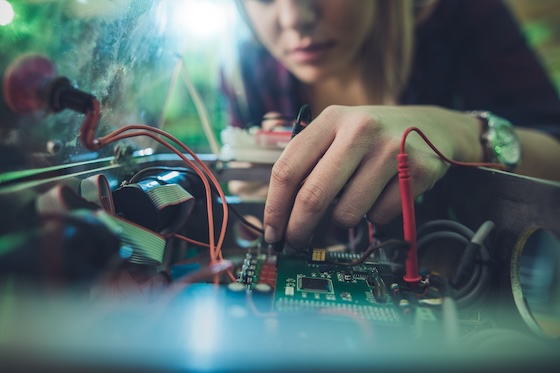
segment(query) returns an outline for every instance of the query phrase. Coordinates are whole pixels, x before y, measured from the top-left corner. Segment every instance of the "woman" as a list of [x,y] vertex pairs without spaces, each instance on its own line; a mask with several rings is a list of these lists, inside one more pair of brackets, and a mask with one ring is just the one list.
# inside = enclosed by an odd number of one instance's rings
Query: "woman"
[[[420,128],[440,151],[449,158],[465,162],[500,161],[513,172],[560,181],[560,144],[554,136],[560,134],[560,101],[544,70],[528,47],[506,7],[497,0],[478,2],[459,0],[413,2],[404,0],[240,0],[239,6],[260,45],[243,50],[242,74],[245,102],[234,95],[235,89],[229,88],[233,125],[240,125],[272,111],[293,116],[300,104],[307,103],[317,115],[309,127],[292,140],[273,168],[264,216],[265,240],[273,244],[284,236],[293,247],[304,246],[329,204],[344,187],[332,218],[343,226],[354,226],[365,215],[375,223],[385,223],[399,214],[400,202],[396,160],[403,131],[412,126]],[[410,135],[407,143],[414,194],[419,195],[428,190],[443,176],[448,168],[418,136]],[[499,154],[493,139],[481,142],[481,136],[492,134],[495,125],[509,134],[503,149],[511,146],[512,151]],[[490,119],[483,113],[472,114],[471,110],[492,111]],[[504,118],[517,125],[515,131],[504,122]]]

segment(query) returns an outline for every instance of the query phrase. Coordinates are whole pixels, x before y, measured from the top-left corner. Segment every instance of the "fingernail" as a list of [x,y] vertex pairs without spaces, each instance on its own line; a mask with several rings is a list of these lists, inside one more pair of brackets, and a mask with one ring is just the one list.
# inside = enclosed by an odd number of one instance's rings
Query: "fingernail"
[[278,239],[276,231],[273,227],[269,226],[267,226],[266,225],[265,230],[264,238],[267,243],[274,243],[279,240]]

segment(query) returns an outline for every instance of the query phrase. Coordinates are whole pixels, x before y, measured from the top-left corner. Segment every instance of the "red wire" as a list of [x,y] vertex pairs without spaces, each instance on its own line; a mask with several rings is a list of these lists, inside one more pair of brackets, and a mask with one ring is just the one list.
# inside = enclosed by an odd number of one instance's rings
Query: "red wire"
[[405,145],[408,134],[416,131],[432,150],[443,160],[450,164],[458,166],[477,167],[490,167],[505,170],[504,166],[500,164],[490,163],[462,162],[451,160],[441,153],[425,135],[421,130],[416,127],[409,127],[404,132],[401,140],[400,149],[400,153],[397,157],[398,163],[398,168],[399,182],[402,204],[403,226],[404,238],[409,244],[409,249],[407,253],[405,269],[407,270],[403,279],[413,287],[415,287],[421,279],[419,275],[419,269],[417,257],[415,212],[414,205],[414,195],[412,190],[411,181],[409,170],[408,156],[405,151]]
[[[210,248],[210,245],[184,236],[174,233],[164,236],[167,237],[173,237],[187,242],[193,244],[208,248]],[[236,282],[237,280],[230,270],[229,269],[225,271],[232,282]],[[174,263],[177,264],[182,264],[180,263]]]
[[[211,180],[218,191],[219,196],[223,200],[222,205],[224,212],[224,217],[221,232],[218,243],[217,257],[223,259],[221,255],[221,249],[225,235],[225,228],[227,224],[228,208],[223,191],[216,178],[206,165],[201,161],[195,153],[174,137],[166,132],[159,129],[144,125],[129,125],[118,129],[109,135],[98,139],[97,140],[103,144],[106,139],[111,138],[110,142],[117,141],[111,136],[119,135],[130,130],[142,130],[154,132],[169,139],[177,144],[195,160],[206,173],[207,177]],[[209,211],[211,211],[211,196],[208,188],[207,193],[207,198],[210,202]],[[192,167],[197,168],[193,164],[184,157],[180,157],[184,160]],[[204,175],[199,175],[204,183],[205,179]],[[163,144],[164,145],[179,155],[179,154],[167,145]],[[158,139],[152,136],[148,136],[150,137],[161,143]],[[127,138],[125,137],[118,137],[118,139]]]
[[370,245],[373,245],[375,232],[374,227],[372,223],[368,221],[367,223],[368,225],[368,240]]
[[404,240],[409,243],[409,249],[407,253],[405,264],[406,273],[403,279],[413,287],[421,280],[418,271],[417,249],[416,242],[416,226],[415,219],[414,202],[410,176],[409,172],[408,155],[402,153],[397,156],[398,164],[398,173],[400,190],[403,221],[403,226]]
[[503,165],[495,163],[488,163],[480,162],[482,163],[472,162],[465,162],[455,161],[448,158],[440,152],[421,130],[416,127],[409,127],[404,133],[401,140],[400,149],[400,154],[405,154],[405,145],[406,139],[409,133],[414,131],[418,133],[421,137],[427,144],[441,159],[450,164],[458,166],[475,167],[486,167],[499,169],[505,171],[506,169]]
[[[208,213],[209,233],[211,260],[211,264],[215,263],[218,257],[217,250],[214,240],[214,231],[213,222],[212,203],[209,184],[203,173],[196,167],[194,163],[187,158],[179,151],[149,131],[138,131],[132,133],[116,135],[113,134],[97,139],[102,146],[124,139],[139,136],[145,136],[153,139],[166,147],[177,155],[190,166],[192,167],[202,180],[205,187]],[[122,128],[129,127],[126,126]]]
[[[223,260],[223,256],[221,250],[225,237],[228,218],[228,208],[224,193],[216,178],[205,164],[185,145],[173,136],[162,130],[145,125],[130,125],[122,127],[103,137],[95,138],[96,129],[101,115],[99,102],[93,98],[92,103],[93,109],[87,112],[86,117],[82,125],[80,133],[80,139],[85,147],[92,150],[96,150],[113,142],[128,138],[140,136],[150,137],[176,154],[192,168],[198,175],[201,179],[205,187],[208,215],[211,265],[215,264]],[[217,245],[215,245],[211,192],[208,180],[209,178],[216,188],[221,199],[222,199],[223,215],[222,225]],[[189,159],[171,145],[164,141],[155,134],[165,137],[172,141],[191,156],[199,165],[204,170],[205,174]],[[229,269],[226,271],[232,281],[237,281]],[[125,134],[124,131],[138,130],[135,132]]]
[[[108,137],[112,143],[113,142],[128,137],[128,134],[116,136],[126,131],[133,130],[140,130],[151,131],[168,138],[176,143],[196,160],[216,187],[221,198],[225,202],[225,196],[214,176],[204,163],[196,156],[196,154],[174,137],[161,130],[144,125],[128,125],[117,130],[105,137],[98,139],[103,145]],[[224,220],[219,241],[217,246],[221,247],[225,234],[224,226],[227,222],[227,218]],[[225,218],[228,214],[227,203],[223,203],[224,214]],[[191,167],[196,168],[196,166],[189,160],[182,157]],[[206,181],[203,174],[199,174],[204,183]],[[168,144],[163,144],[171,150],[178,154],[175,150],[169,147]],[[133,133],[133,137],[139,135],[142,131]],[[161,143],[156,137],[150,135],[150,137]],[[207,194],[207,199],[211,202],[211,195]],[[149,136],[145,133],[141,135]]]
[[100,110],[100,102],[96,99],[92,99],[92,105],[93,109],[88,111],[85,118],[80,130],[80,135],[79,135],[81,143],[89,150],[98,150],[101,146],[95,138],[95,134],[99,120],[101,115]]
[[172,237],[185,241],[185,242],[200,246],[207,248],[210,248],[210,245],[187,237],[176,233],[172,233],[168,235],[165,236],[168,237]]

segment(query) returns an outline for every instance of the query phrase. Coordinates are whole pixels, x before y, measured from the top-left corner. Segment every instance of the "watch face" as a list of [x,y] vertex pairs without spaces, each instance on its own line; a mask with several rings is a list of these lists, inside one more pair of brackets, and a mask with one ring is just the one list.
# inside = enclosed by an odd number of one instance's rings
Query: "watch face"
[[521,145],[517,135],[511,125],[507,122],[497,120],[494,123],[494,130],[492,135],[489,139],[492,145],[495,156],[500,163],[514,168],[519,162],[521,157]]

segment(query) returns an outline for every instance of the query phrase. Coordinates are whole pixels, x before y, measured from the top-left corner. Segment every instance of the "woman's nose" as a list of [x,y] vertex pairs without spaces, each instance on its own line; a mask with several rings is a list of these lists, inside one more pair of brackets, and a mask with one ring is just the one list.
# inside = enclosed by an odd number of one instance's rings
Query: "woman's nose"
[[302,30],[307,30],[314,26],[317,19],[318,12],[317,5],[315,0],[278,0],[279,12],[279,23],[282,28]]

